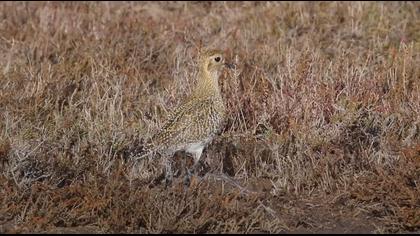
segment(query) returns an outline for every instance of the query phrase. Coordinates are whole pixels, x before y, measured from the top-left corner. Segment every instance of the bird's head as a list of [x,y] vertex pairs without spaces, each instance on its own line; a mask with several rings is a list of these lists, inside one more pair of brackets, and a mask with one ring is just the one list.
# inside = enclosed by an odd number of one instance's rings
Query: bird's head
[[225,59],[223,51],[219,50],[206,50],[200,54],[200,69],[204,71],[208,72],[213,75],[217,75],[218,76],[224,67],[226,67],[232,69],[234,66],[231,64],[225,62]]

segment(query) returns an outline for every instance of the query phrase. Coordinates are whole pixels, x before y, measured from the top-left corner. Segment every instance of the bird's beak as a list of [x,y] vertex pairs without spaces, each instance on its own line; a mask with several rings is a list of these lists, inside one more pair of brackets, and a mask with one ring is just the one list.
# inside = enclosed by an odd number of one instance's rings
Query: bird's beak
[[234,64],[230,63],[224,63],[225,66],[230,69],[234,69],[236,66]]

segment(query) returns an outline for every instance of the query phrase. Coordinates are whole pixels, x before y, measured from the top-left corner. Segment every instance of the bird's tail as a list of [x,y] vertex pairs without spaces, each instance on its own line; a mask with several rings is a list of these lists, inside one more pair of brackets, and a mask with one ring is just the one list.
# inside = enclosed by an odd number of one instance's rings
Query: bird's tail
[[150,143],[146,143],[141,140],[135,140],[133,144],[123,149],[121,152],[123,159],[128,160],[132,160],[137,161],[148,157],[152,155],[156,151],[154,147]]

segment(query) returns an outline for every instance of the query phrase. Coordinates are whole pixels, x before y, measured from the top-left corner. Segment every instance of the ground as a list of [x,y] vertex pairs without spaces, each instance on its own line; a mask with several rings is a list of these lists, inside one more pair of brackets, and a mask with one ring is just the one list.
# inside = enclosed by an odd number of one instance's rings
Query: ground
[[[420,4],[416,2],[171,2],[164,3],[146,2],[2,2],[0,6],[0,200],[0,233],[99,233],[376,233],[420,233],[420,228],[420,43]],[[202,166],[188,188],[183,185],[182,160],[190,158],[183,153],[175,154],[177,175],[171,186],[162,183],[163,159],[158,156],[136,162],[126,157],[127,150],[135,150],[159,128],[166,115],[192,91],[197,71],[197,54],[204,48],[219,48],[225,51],[227,60],[236,64],[236,69],[224,71],[219,82],[228,112],[224,129],[204,151],[201,162]]]

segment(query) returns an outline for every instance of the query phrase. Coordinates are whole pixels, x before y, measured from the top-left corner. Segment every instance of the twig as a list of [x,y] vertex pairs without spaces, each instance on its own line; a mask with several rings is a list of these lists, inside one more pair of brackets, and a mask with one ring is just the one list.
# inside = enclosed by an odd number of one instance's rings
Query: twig
[[242,192],[243,192],[247,194],[252,194],[259,193],[254,191],[249,190],[246,188],[242,186],[236,181],[228,176],[227,176],[224,174],[218,175],[209,173],[208,172],[204,178],[212,177],[219,180],[224,180],[230,184],[240,189],[242,194]]

